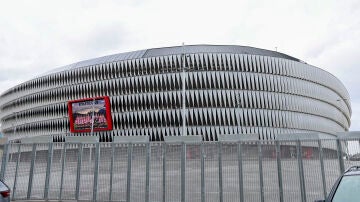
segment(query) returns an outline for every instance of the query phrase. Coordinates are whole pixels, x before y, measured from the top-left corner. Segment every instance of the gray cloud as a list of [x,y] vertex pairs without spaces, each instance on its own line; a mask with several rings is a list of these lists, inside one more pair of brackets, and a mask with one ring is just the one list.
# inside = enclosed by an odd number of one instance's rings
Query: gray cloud
[[56,0],[52,1],[42,0],[35,1],[19,0],[3,2],[0,8],[0,84],[0,93],[12,86],[38,75],[60,66],[87,59],[115,53],[154,47],[180,45],[183,41],[187,44],[233,44],[253,46],[273,50],[276,46],[280,51],[303,60],[310,64],[320,67],[332,73],[343,81],[349,92],[353,101],[353,128],[360,129],[360,119],[357,115],[360,107],[359,75],[360,41],[360,4],[359,0],[335,1],[320,0],[315,2],[311,0],[300,1],[292,0],[257,1],[249,0],[226,0],[222,1],[202,0],[194,1],[188,0],[178,1],[156,0],[130,0],[120,1],[116,0],[102,1],[92,0],[86,1]]
[[117,50],[121,51],[122,44],[126,43],[126,37],[128,36],[124,30],[120,26],[115,24],[114,25],[108,24],[110,25],[103,25],[97,26],[91,31],[84,36],[73,38],[68,38],[68,41],[71,45],[70,50],[78,55],[81,55],[85,57],[90,56],[98,57],[104,54],[110,54]]

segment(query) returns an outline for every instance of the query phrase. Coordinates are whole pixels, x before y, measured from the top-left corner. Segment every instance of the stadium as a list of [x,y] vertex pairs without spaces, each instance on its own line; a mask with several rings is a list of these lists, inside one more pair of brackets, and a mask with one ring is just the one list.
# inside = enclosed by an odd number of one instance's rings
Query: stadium
[[0,95],[0,107],[1,131],[10,141],[15,142],[25,137],[52,136],[54,142],[64,141],[64,136],[84,136],[97,135],[101,142],[111,142],[114,136],[149,136],[151,141],[163,141],[165,136],[201,135],[204,141],[216,141],[219,134],[256,134],[260,140],[274,140],[277,134],[308,133],[316,133],[332,136],[339,132],[347,131],[350,125],[351,107],[348,93],[341,81],[328,72],[285,54],[279,52],[244,46],[224,45],[191,45],[185,46],[158,48],[116,54],[74,63],[54,70],[13,87]]

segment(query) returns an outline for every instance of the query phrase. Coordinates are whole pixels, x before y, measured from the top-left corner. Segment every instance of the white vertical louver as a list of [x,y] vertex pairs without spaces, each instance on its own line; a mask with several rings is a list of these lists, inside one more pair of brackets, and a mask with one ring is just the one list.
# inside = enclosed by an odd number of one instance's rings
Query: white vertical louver
[[[206,141],[216,140],[218,134],[229,133],[258,133],[262,139],[270,139],[275,137],[276,133],[300,132],[315,132],[331,134],[349,129],[351,112],[348,92],[340,81],[328,72],[289,58],[264,55],[237,54],[233,52],[209,53],[205,52],[190,52],[186,58],[187,83],[186,87],[187,125],[188,135],[202,135]],[[131,58],[126,60],[114,60],[91,65],[88,61],[85,66],[79,66],[37,78],[19,85],[2,94],[0,100],[2,132],[11,139],[44,134],[57,136],[65,130],[68,131],[67,110],[67,101],[96,96],[110,96],[114,130],[109,132],[97,132],[103,141],[110,140],[112,136],[123,135],[149,135],[152,141],[162,141],[164,135],[180,135],[182,124],[182,86],[181,82],[182,60],[181,54],[165,54],[160,56]]]

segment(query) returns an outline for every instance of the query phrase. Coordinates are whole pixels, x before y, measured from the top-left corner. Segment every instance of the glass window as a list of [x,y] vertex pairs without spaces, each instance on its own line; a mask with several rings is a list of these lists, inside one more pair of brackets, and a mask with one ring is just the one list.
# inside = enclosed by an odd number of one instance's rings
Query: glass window
[[9,190],[9,189],[4,183],[0,181],[0,191],[4,191]]
[[337,189],[333,198],[332,202],[341,202],[339,201],[354,202],[359,201],[360,181],[360,175],[356,175],[352,176],[344,176],[341,181]]

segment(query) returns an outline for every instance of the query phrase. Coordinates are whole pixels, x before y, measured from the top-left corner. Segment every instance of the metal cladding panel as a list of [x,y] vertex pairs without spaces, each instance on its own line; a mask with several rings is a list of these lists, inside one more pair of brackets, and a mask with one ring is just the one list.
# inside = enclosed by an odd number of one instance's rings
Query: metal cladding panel
[[145,53],[148,50],[141,50],[137,51],[130,52],[115,54],[101,57],[82,61],[68,65],[54,69],[55,70],[50,71],[38,76],[39,77],[40,77],[51,74],[66,71],[72,69],[94,65],[99,64],[112,62],[126,60],[134,59],[138,58],[142,58]]
[[244,46],[219,45],[188,45],[184,46],[168,47],[163,48],[149,49],[146,52],[143,57],[154,57],[164,55],[175,55],[179,54],[208,53],[230,53],[239,54],[260,55],[265,56],[278,57],[295,61],[300,62],[300,60],[296,58],[287,55],[279,52],[262,49],[252,47]]
[[[182,106],[183,94],[186,98],[186,129],[188,135],[202,135],[205,141],[215,141],[220,134],[258,133],[261,139],[272,139],[279,133],[309,133],[332,134],[349,129],[351,113],[350,101],[341,98],[348,98],[348,93],[339,80],[329,73],[309,65],[282,57],[270,56],[241,51],[247,50],[246,47],[230,46],[202,46],[185,46],[187,56],[186,69],[186,93],[182,94],[182,47],[155,49],[114,55],[72,64],[61,71],[56,71],[16,86],[1,95],[0,103],[2,131],[10,140],[19,139],[26,136],[52,135],[56,141],[61,141],[64,134],[70,135],[67,114],[67,101],[100,96],[108,96],[111,103],[113,130],[94,133],[102,141],[111,141],[118,136],[148,136],[151,141],[163,141],[165,136],[177,136],[181,134],[183,117]],[[78,134],[85,136],[89,134]]]

